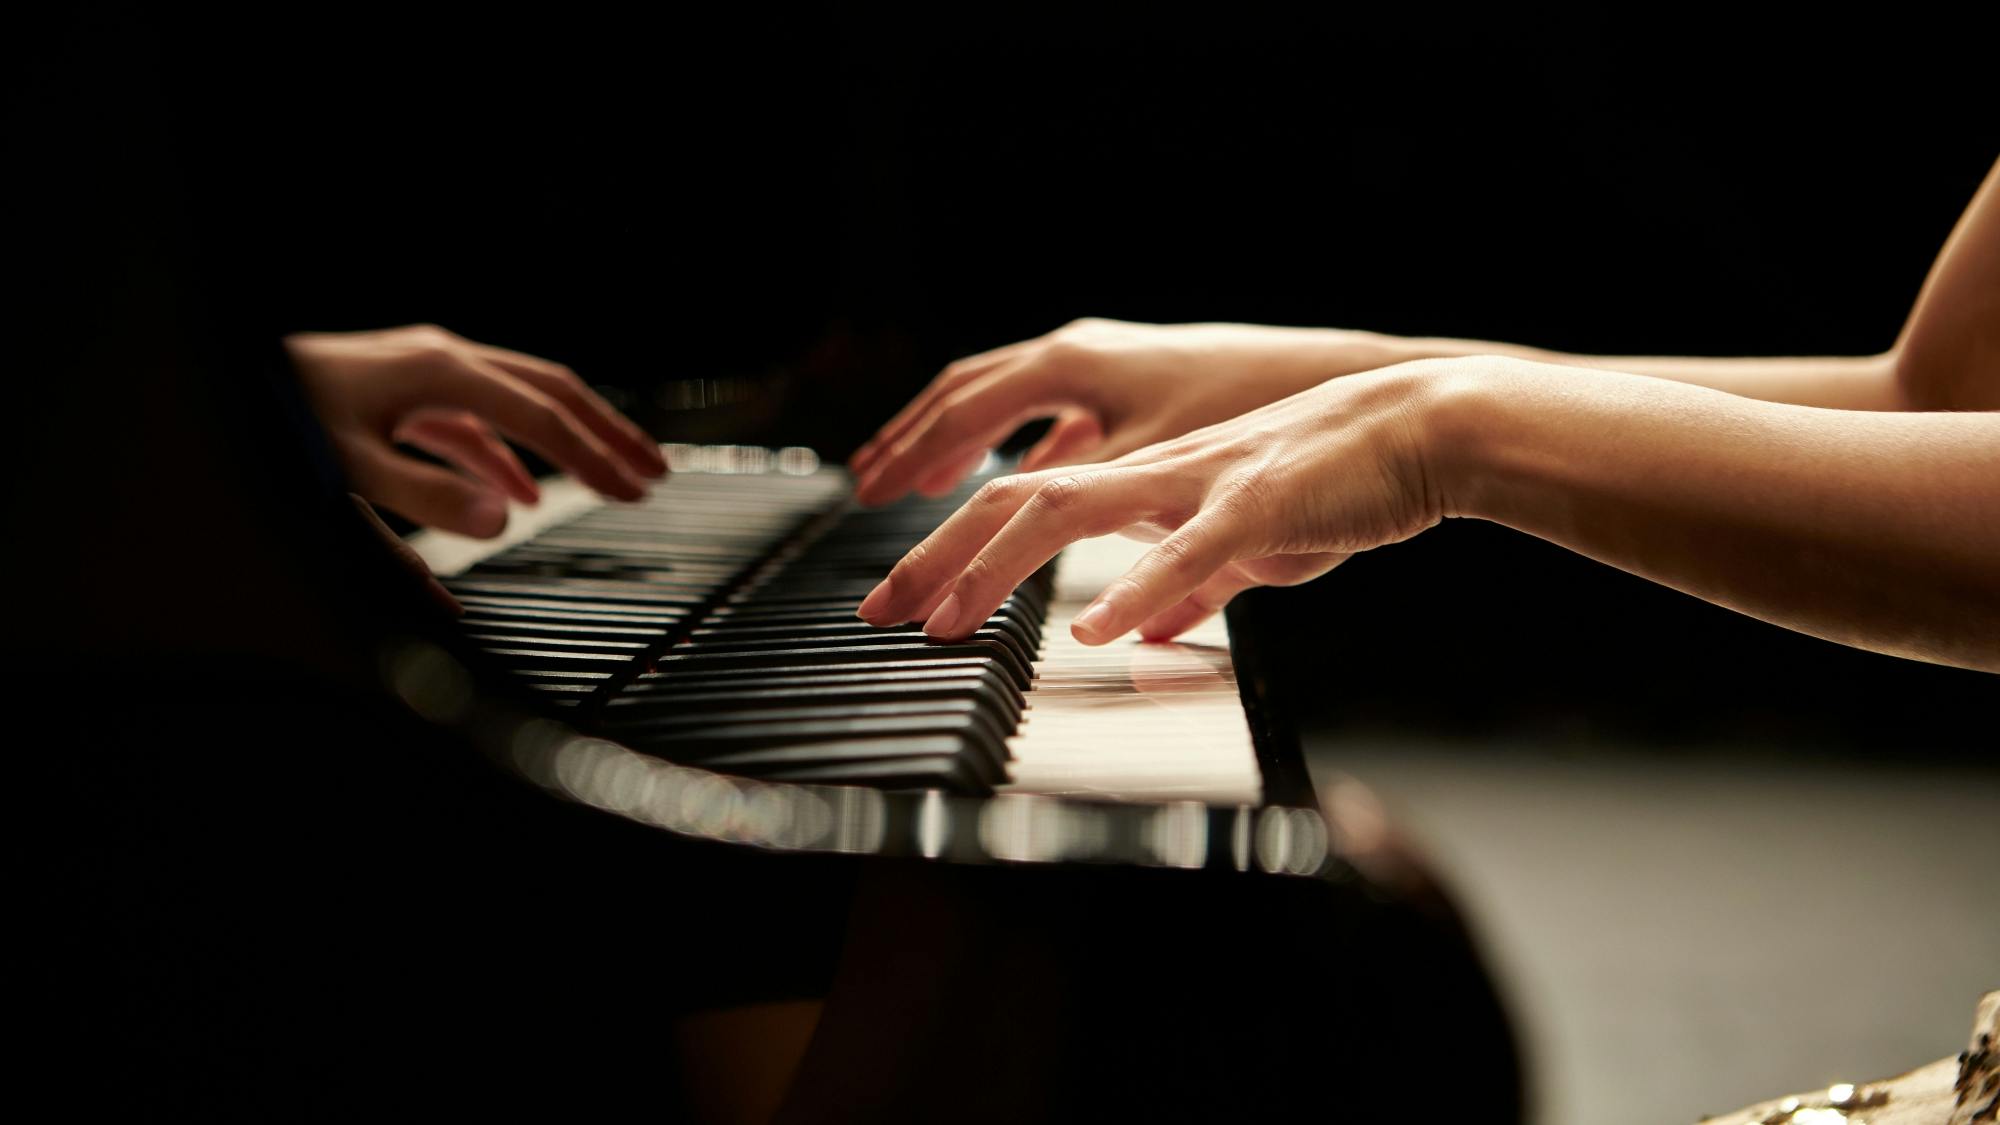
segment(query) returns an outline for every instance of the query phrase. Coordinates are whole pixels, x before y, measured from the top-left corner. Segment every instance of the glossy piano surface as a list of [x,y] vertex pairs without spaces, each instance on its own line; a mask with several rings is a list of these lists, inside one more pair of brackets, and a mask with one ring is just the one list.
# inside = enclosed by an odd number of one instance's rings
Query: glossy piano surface
[[1132,638],[1095,649],[1074,641],[1067,624],[1093,594],[1135,562],[1145,545],[1115,537],[1079,543],[1025,585],[973,639],[952,646],[929,642],[914,625],[882,631],[856,620],[852,609],[887,569],[963,499],[977,479],[953,496],[867,511],[849,503],[845,473],[822,467],[806,452],[669,446],[679,471],[642,504],[607,506],[564,479],[548,482],[541,506],[517,509],[503,540],[487,543],[424,532],[413,541],[467,609],[461,623],[474,645],[594,733],[662,759],[742,777],[914,789],[1256,805],[1264,795],[1221,618],[1212,619],[1175,644],[1141,644]]

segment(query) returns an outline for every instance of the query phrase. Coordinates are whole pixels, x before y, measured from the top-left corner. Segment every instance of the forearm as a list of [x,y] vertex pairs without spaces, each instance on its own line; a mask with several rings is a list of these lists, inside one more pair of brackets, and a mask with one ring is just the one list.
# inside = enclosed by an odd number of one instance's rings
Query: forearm
[[1655,378],[1498,359],[1465,367],[1426,414],[1427,468],[1444,513],[1488,519],[1544,538],[1615,566],[1765,620],[1845,644],[1927,661],[2000,671],[2000,413],[1865,414],[1773,404]]
[[1576,355],[1521,345],[1447,338],[1382,338],[1376,345],[1390,362],[1413,359],[1499,356],[1535,362],[1645,375],[1771,402],[1849,410],[1890,411],[1911,409],[1897,376],[1895,353],[1850,357],[1756,357],[1750,358]]

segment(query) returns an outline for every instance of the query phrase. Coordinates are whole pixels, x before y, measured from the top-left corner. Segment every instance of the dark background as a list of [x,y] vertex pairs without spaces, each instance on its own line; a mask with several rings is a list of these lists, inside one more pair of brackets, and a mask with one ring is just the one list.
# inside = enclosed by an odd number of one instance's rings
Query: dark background
[[[1888,348],[1936,251],[2000,147],[1990,103],[1990,61],[1964,27],[1901,23],[1757,27],[1645,16],[1555,21],[1344,13],[1307,19],[893,21],[844,16],[617,20],[556,12],[460,18],[343,12],[246,25],[105,19],[50,52],[32,35],[14,48],[28,62],[94,57],[99,37],[130,51],[102,101],[164,104],[172,159],[191,188],[196,238],[228,274],[244,332],[361,328],[422,321],[569,362],[663,439],[809,445],[841,457],[949,359],[1092,315],[1151,321],[1234,320],[1480,337],[1608,353],[1856,354]],[[1376,729],[1693,745],[1964,755],[1991,751],[1992,677],[1858,653],[1756,623],[1491,525],[1460,522],[1354,561],[1313,587],[1272,595],[1287,627],[1257,638],[1295,673],[1309,727],[1361,735]]]

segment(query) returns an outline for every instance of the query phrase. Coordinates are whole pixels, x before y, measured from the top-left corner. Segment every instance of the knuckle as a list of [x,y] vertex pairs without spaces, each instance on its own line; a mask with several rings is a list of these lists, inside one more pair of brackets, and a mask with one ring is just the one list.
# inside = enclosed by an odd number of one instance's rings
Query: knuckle
[[458,353],[444,340],[425,337],[418,337],[410,353],[415,361],[426,368],[439,371],[458,368],[462,366]]
[[1072,335],[1056,339],[1043,351],[1042,358],[1049,367],[1065,371],[1077,371],[1094,363],[1098,353],[1094,347]]
[[959,589],[970,592],[982,591],[994,586],[999,577],[996,567],[990,559],[983,554],[974,557],[967,563],[957,584]]
[[1270,473],[1262,470],[1235,475],[1221,483],[1211,496],[1210,506],[1220,514],[1241,518],[1255,516],[1268,510],[1272,498],[1273,484]]
[[569,447],[577,446],[580,440],[568,423],[568,415],[559,405],[547,399],[539,399],[530,403],[526,411],[527,422],[538,432],[545,434],[548,438]]
[[1038,509],[1050,515],[1066,515],[1075,513],[1086,500],[1090,488],[1085,478],[1074,476],[1064,476],[1049,480],[1038,487],[1032,501]]
[[928,539],[910,548],[892,569],[892,576],[921,573],[929,568],[935,550]]
[[968,503],[985,508],[1010,508],[1016,504],[1022,484],[1021,480],[1013,475],[990,480],[978,488]]
[[943,440],[956,440],[967,436],[978,427],[977,413],[972,405],[963,399],[955,399],[942,405],[935,414],[928,432]]
[[1184,532],[1169,536],[1156,545],[1152,555],[1155,569],[1167,573],[1176,573],[1188,570],[1196,560],[1193,539]]
[[930,569],[933,550],[929,542],[924,541],[909,549],[891,570],[890,578],[892,582],[899,580],[906,580],[922,575]]

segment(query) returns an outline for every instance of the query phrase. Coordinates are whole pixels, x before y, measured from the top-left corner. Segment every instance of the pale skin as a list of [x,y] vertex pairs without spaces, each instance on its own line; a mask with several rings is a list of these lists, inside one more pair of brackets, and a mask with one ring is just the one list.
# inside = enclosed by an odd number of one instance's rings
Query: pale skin
[[920,619],[933,637],[969,635],[1026,576],[1073,540],[1120,531],[1160,543],[1128,574],[1104,590],[1072,626],[1079,640],[1100,645],[1135,629],[1150,640],[1175,637],[1252,585],[1301,583],[1359,551],[1410,537],[1450,516],[1488,519],[1763,620],[1859,648],[2000,673],[2000,164],[1995,164],[1939,255],[1893,347],[1864,357],[1727,359],[1574,356],[1497,343],[1238,325],[1148,326],[1091,320],[952,364],[852,459],[863,503],[949,490],[997,442],[1030,418],[1056,419],[1017,475],[994,480],[899,563],[858,612],[878,626]]
[[[515,440],[609,498],[631,501],[645,496],[646,480],[663,476],[668,469],[656,444],[566,367],[546,359],[469,340],[432,324],[362,332],[294,334],[284,340],[302,383],[355,490],[369,501],[418,523],[477,537],[496,537],[506,527],[509,499],[530,505],[538,499],[536,483],[500,435]],[[420,461],[395,449],[403,442],[439,457],[449,468]]]

